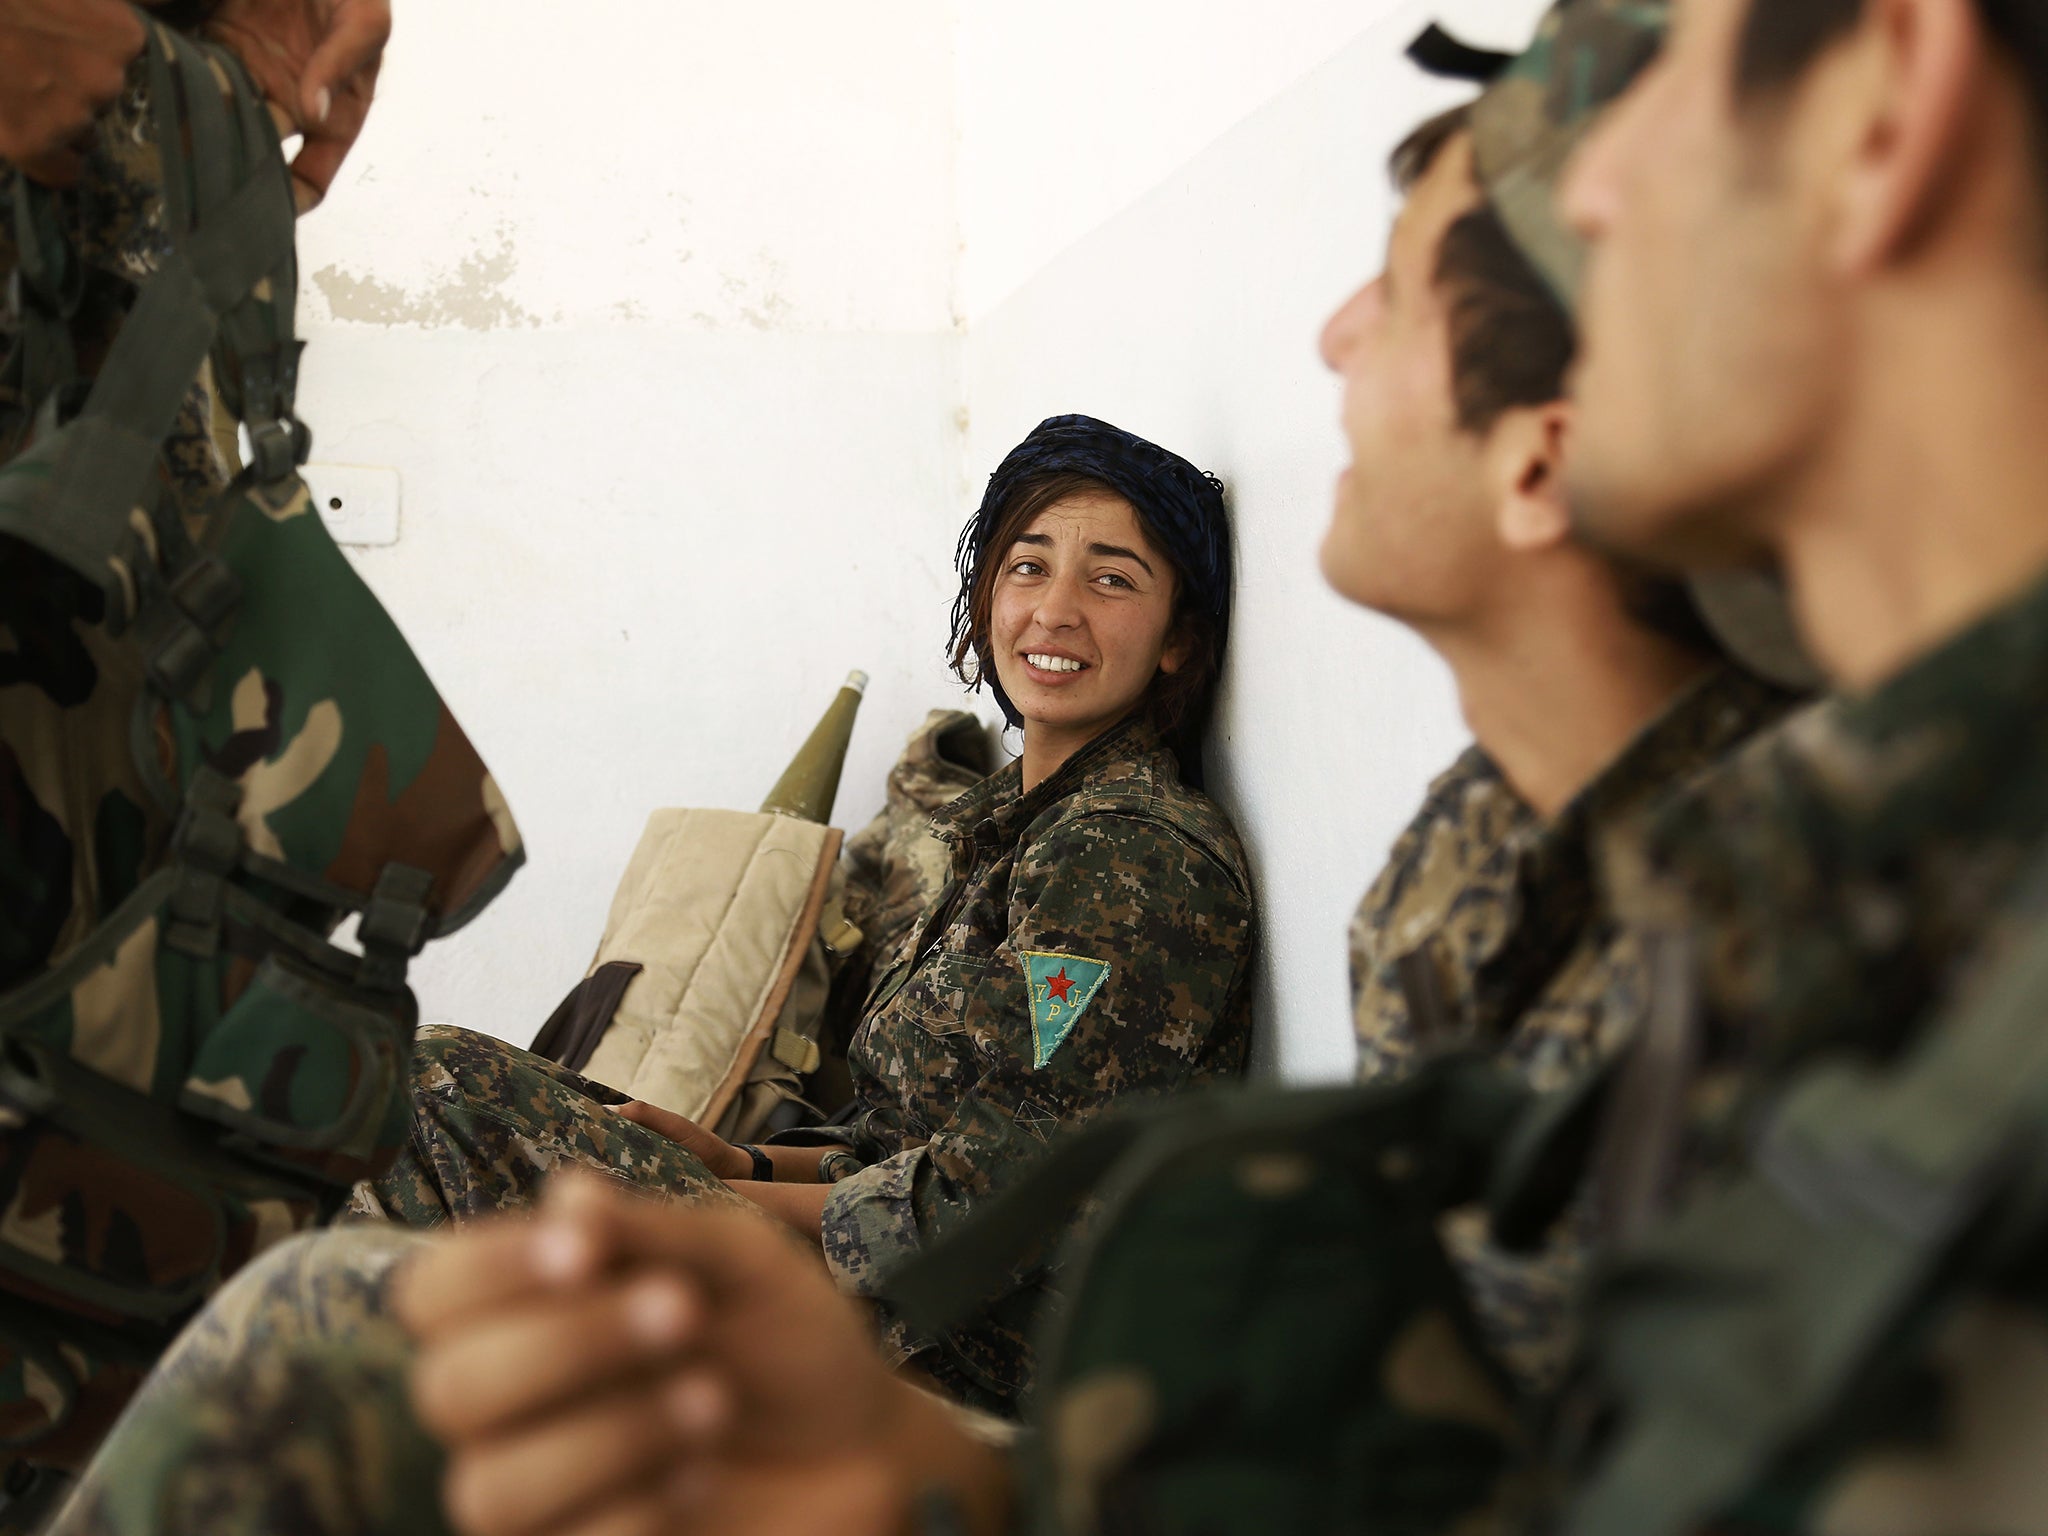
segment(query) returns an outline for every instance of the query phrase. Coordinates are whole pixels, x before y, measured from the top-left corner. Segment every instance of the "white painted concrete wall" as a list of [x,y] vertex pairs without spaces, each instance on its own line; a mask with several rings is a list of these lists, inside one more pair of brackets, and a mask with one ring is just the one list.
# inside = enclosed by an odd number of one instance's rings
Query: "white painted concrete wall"
[[1333,58],[1174,170],[1158,187],[1062,253],[973,325],[966,356],[973,464],[989,462],[1046,413],[1082,409],[1156,439],[1222,475],[1229,486],[1238,535],[1239,583],[1233,640],[1212,756],[1212,786],[1247,838],[1260,882],[1266,932],[1259,1060],[1295,1080],[1346,1078],[1352,1069],[1344,938],[1351,911],[1432,777],[1467,740],[1442,666],[1399,627],[1349,608],[1323,587],[1315,565],[1334,480],[1346,457],[1337,424],[1338,390],[1314,355],[1325,316],[1379,266],[1393,206],[1384,164],[1388,151],[1425,115],[1458,99],[1460,89],[1423,78],[1399,56],[1427,19],[1443,15],[1473,39],[1512,42],[1534,23],[1536,0],[1469,0],[1454,7],[1423,2],[1391,8]]
[[424,1015],[527,1040],[589,961],[614,885],[649,810],[660,804],[755,806],[851,666],[875,675],[840,808],[855,824],[878,806],[885,769],[925,708],[958,696],[939,663],[961,489],[950,0],[754,0],[743,6],[428,0],[402,6],[376,113],[329,206],[303,225],[303,316],[311,339],[303,400],[321,461],[396,466],[403,480],[399,543],[356,553],[358,566],[399,618],[501,781],[528,841],[532,862],[470,932],[428,951],[414,971]]
[[[1398,62],[1399,48],[1433,11],[1418,0],[1283,0],[1261,7],[1155,0],[886,0],[854,9],[811,0],[716,8],[589,0],[565,29],[559,6],[438,0],[404,8],[373,121],[329,207],[304,226],[305,407],[321,461],[396,467],[405,505],[397,544],[355,552],[493,765],[527,836],[532,863],[470,933],[430,950],[414,971],[424,1013],[525,1041],[586,964],[620,867],[656,804],[754,805],[849,666],[874,673],[838,817],[855,826],[877,806],[885,765],[925,709],[960,697],[940,665],[953,536],[994,462],[1044,414],[1086,409],[1162,440],[1229,480],[1240,526],[1239,620],[1217,748],[1218,783],[1253,847],[1268,912],[1262,1060],[1299,1079],[1349,1072],[1341,937],[1352,905],[1427,781],[1462,737],[1442,670],[1393,627],[1346,610],[1320,587],[1313,560],[1340,454],[1335,393],[1312,355],[1320,318],[1378,263],[1388,212],[1383,153],[1427,109],[1454,97]],[[1539,0],[1457,0],[1441,9],[1479,38],[1515,39]]]

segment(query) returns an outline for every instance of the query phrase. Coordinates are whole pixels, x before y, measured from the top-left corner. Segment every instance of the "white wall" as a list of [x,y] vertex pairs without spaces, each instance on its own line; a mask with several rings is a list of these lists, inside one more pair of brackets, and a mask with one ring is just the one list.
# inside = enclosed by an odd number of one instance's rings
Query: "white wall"
[[1326,314],[1378,268],[1393,207],[1384,165],[1388,150],[1425,115],[1458,99],[1461,89],[1421,77],[1399,54],[1427,19],[1448,13],[1474,39],[1512,39],[1533,22],[1534,0],[1403,5],[1044,268],[973,326],[966,355],[973,469],[991,464],[1042,416],[1063,409],[1094,413],[1173,447],[1227,480],[1238,533],[1239,586],[1232,647],[1212,755],[1212,786],[1247,837],[1260,883],[1267,942],[1260,1014],[1262,1063],[1296,1080],[1348,1077],[1353,1067],[1343,938],[1351,911],[1432,777],[1466,740],[1444,669],[1399,627],[1349,608],[1322,587],[1314,560],[1345,451],[1337,427],[1338,389],[1315,358],[1315,340]]
[[1227,478],[1241,531],[1237,626],[1217,744],[1217,786],[1251,842],[1267,908],[1262,1060],[1299,1079],[1349,1073],[1342,937],[1352,905],[1427,781],[1462,738],[1441,668],[1398,629],[1346,610],[1320,586],[1313,560],[1342,446],[1312,342],[1323,315],[1377,265],[1390,206],[1381,161],[1396,137],[1455,91],[1420,79],[1397,55],[1425,19],[1442,13],[1480,40],[1515,40],[1540,0],[1284,0],[1254,8],[1208,0],[882,0],[859,8],[802,0],[716,8],[588,0],[564,29],[558,5],[441,0],[403,7],[376,114],[330,205],[303,228],[304,405],[322,462],[396,467],[405,500],[398,543],[355,552],[497,772],[530,844],[531,865],[469,934],[431,949],[414,970],[424,1014],[526,1040],[583,969],[625,856],[657,804],[754,805],[849,666],[874,673],[837,819],[855,826],[877,805],[885,766],[925,709],[960,697],[940,665],[953,536],[996,460],[1044,414],[1085,409],[1157,438]]
[[528,841],[531,864],[469,933],[430,949],[414,970],[424,1014],[526,1040],[588,963],[616,880],[648,811],[659,804],[756,805],[851,666],[874,673],[840,814],[855,825],[878,805],[885,768],[927,706],[958,696],[938,663],[961,486],[950,0],[758,0],[741,7],[588,0],[574,6],[434,0],[402,7],[375,114],[329,205],[302,226],[302,317],[311,340],[302,399],[320,462],[395,466],[403,479],[402,536],[394,546],[354,551],[358,566],[398,617],[501,781]]

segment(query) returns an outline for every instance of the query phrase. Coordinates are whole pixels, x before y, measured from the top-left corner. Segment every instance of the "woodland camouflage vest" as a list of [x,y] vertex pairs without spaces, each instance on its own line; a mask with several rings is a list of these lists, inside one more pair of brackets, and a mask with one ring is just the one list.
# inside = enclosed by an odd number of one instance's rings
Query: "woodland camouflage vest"
[[[415,1012],[405,970],[424,942],[461,926],[494,896],[523,858],[514,824],[484,766],[397,630],[329,537],[298,474],[311,438],[297,419],[293,197],[270,113],[229,54],[151,25],[146,77],[161,184],[163,251],[90,380],[79,377],[73,336],[88,278],[47,193],[15,179],[15,346],[0,377],[0,1125],[0,1456],[62,1464],[84,1454],[182,1320],[251,1254],[335,1212],[353,1182],[384,1167],[405,1133],[405,1082]],[[198,379],[245,431],[251,463],[230,483],[198,498],[173,474],[163,446]],[[352,916],[357,949],[333,942]]]

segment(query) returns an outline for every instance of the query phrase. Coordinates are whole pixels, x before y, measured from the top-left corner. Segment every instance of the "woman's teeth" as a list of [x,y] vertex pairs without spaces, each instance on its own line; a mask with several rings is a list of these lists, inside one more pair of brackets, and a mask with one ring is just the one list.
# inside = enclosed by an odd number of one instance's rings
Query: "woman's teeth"
[[1041,670],[1059,673],[1077,672],[1084,669],[1085,664],[1068,658],[1041,654],[1026,653],[1026,660],[1033,666]]

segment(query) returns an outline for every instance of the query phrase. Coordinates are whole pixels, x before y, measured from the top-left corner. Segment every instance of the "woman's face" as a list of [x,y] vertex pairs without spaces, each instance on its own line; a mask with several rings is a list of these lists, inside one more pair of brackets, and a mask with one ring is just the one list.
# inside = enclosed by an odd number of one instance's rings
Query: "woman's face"
[[1159,672],[1176,672],[1186,660],[1187,644],[1171,635],[1175,594],[1174,570],[1146,537],[1131,505],[1107,490],[1080,493],[1053,504],[1036,518],[1005,552],[993,589],[990,639],[998,681],[1025,722],[1027,746],[1076,748],[1131,712]]

